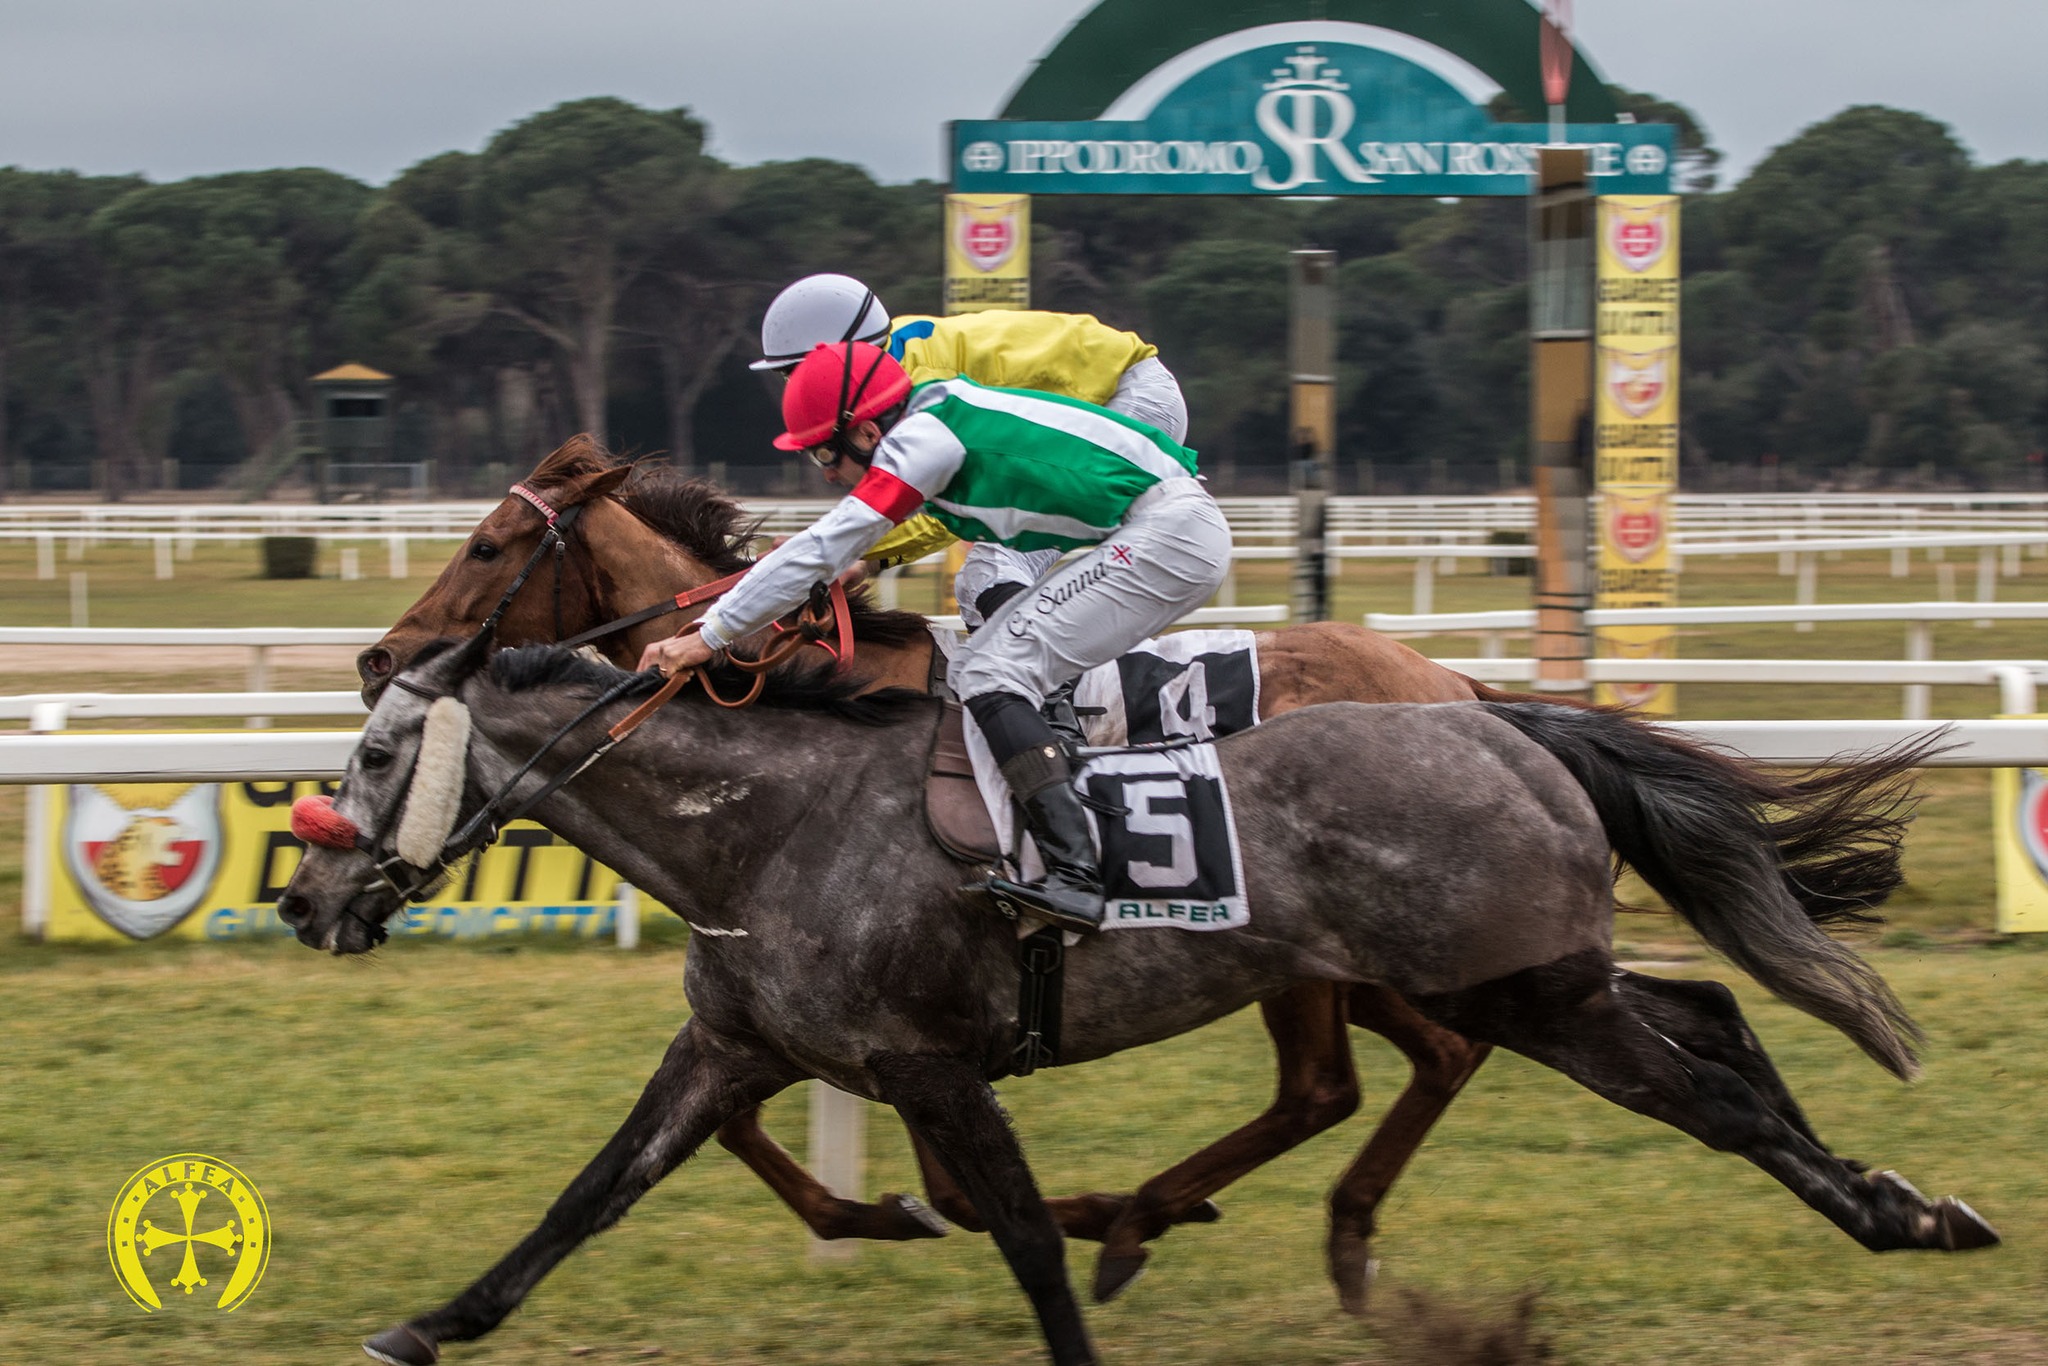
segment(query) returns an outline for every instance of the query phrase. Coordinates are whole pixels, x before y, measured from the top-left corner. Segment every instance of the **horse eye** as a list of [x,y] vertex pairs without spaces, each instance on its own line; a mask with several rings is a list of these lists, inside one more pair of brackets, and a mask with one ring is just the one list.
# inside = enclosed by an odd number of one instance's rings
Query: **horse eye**
[[390,752],[379,749],[365,748],[359,755],[361,767],[366,770],[373,771],[385,768],[392,762],[393,756]]
[[480,561],[489,561],[496,558],[499,553],[499,547],[492,542],[479,540],[471,547],[470,558]]

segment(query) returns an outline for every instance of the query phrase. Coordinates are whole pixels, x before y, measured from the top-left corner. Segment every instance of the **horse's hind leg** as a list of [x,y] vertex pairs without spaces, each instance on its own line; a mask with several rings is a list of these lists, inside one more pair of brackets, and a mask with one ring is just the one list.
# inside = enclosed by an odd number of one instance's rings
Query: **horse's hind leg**
[[867,1064],[883,1098],[895,1106],[915,1133],[926,1142],[971,1198],[1037,1315],[1055,1366],[1083,1366],[1096,1360],[1065,1269],[1064,1242],[1037,1189],[1023,1153],[991,1089],[975,1068],[961,1060],[920,1055],[872,1055]]
[[[1615,977],[1615,989],[1628,1007],[1640,1015],[1650,1026],[1696,1056],[1727,1066],[1738,1074],[1781,1119],[1817,1146],[1825,1148],[1740,1012],[1733,992],[1720,982],[1661,978],[1622,970]],[[1863,1171],[1862,1164],[1848,1163],[1854,1171]]]
[[1349,989],[1348,1010],[1351,1023],[1379,1032],[1403,1052],[1414,1068],[1409,1082],[1331,1194],[1327,1266],[1345,1312],[1363,1315],[1376,1265],[1370,1256],[1370,1241],[1376,1230],[1376,1209],[1439,1118],[1491,1052],[1489,1045],[1472,1041],[1430,1022],[1400,995],[1385,988],[1360,985]]
[[1871,1251],[1913,1248],[1956,1250],[1990,1245],[1998,1240],[1995,1232],[1965,1205],[1953,1199],[1929,1200],[1893,1173],[1862,1176],[1780,1115],[1735,1069],[1689,1050],[1655,1028],[1616,986],[1611,961],[1604,952],[1588,951],[1463,991],[1416,1001],[1426,1014],[1460,1033],[1512,1049],[1564,1073],[1618,1105],[1671,1124],[1717,1150],[1737,1153],[1757,1165]]
[[692,1020],[679,1033],[623,1124],[549,1209],[538,1227],[493,1267],[449,1303],[371,1338],[364,1349],[377,1359],[402,1366],[428,1366],[438,1359],[440,1343],[476,1339],[495,1328],[551,1269],[583,1241],[618,1221],[639,1197],[687,1157],[733,1113],[757,1105],[798,1078],[797,1073],[779,1058],[709,1033]]
[[752,1107],[731,1119],[717,1130],[717,1141],[749,1167],[799,1217],[817,1238],[828,1240],[851,1238],[894,1241],[944,1237],[946,1228],[921,1202],[903,1194],[887,1194],[873,1204],[838,1197],[793,1159],[761,1126],[759,1107]]
[[1344,987],[1328,983],[1302,983],[1260,1004],[1264,1022],[1274,1041],[1279,1071],[1275,1100],[1256,1118],[1148,1181],[1131,1197],[1081,1197],[1114,1202],[1121,1206],[1103,1238],[1093,1288],[1094,1299],[1105,1303],[1128,1285],[1142,1269],[1149,1255],[1144,1245],[1178,1222],[1202,1221],[1214,1212],[1208,1198],[1240,1177],[1350,1116],[1358,1106],[1358,1085],[1346,1031]]

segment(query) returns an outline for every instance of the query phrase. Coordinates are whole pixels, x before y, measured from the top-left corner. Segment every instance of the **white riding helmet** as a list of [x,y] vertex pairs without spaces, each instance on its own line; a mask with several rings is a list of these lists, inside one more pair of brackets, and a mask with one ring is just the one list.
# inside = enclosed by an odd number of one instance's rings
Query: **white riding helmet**
[[761,331],[763,358],[750,364],[752,370],[783,370],[794,366],[818,345],[858,340],[885,346],[890,330],[890,315],[871,289],[853,278],[838,274],[815,274],[799,280],[782,290],[766,310]]

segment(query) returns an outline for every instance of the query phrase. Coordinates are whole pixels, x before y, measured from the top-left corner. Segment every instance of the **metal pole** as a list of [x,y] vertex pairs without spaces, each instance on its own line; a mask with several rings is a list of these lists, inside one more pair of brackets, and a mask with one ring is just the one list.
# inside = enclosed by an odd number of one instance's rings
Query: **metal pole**
[[1541,147],[1531,205],[1531,466],[1537,501],[1537,557],[1532,587],[1537,611],[1534,691],[1584,694],[1589,688],[1586,667],[1592,644],[1585,617],[1593,593],[1591,516],[1594,283],[1595,267],[1594,208],[1585,149],[1572,147]]
[[1298,498],[1297,541],[1293,615],[1296,621],[1325,620],[1330,615],[1325,526],[1326,500],[1335,490],[1335,386],[1336,382],[1335,311],[1336,252],[1322,249],[1301,249],[1290,253],[1290,433],[1291,479]]

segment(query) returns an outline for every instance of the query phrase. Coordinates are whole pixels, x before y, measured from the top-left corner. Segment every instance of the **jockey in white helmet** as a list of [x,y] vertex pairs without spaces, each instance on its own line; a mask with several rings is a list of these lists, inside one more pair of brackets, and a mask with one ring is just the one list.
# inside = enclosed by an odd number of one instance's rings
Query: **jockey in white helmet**
[[[1187,414],[1180,387],[1149,342],[1086,315],[1035,311],[989,310],[946,317],[906,316],[892,319],[871,288],[842,274],[816,274],[791,283],[771,304],[762,321],[762,355],[752,369],[787,371],[818,345],[865,340],[889,352],[917,384],[962,376],[984,385],[1046,392],[1090,402],[1141,420],[1181,442],[1187,435]],[[975,629],[1004,602],[1047,573],[1060,554],[1055,550],[1021,551],[992,542],[973,545],[955,581],[955,596],[965,623]],[[882,566],[910,562],[950,544],[955,538],[929,516],[918,516],[883,537],[863,557]]]

